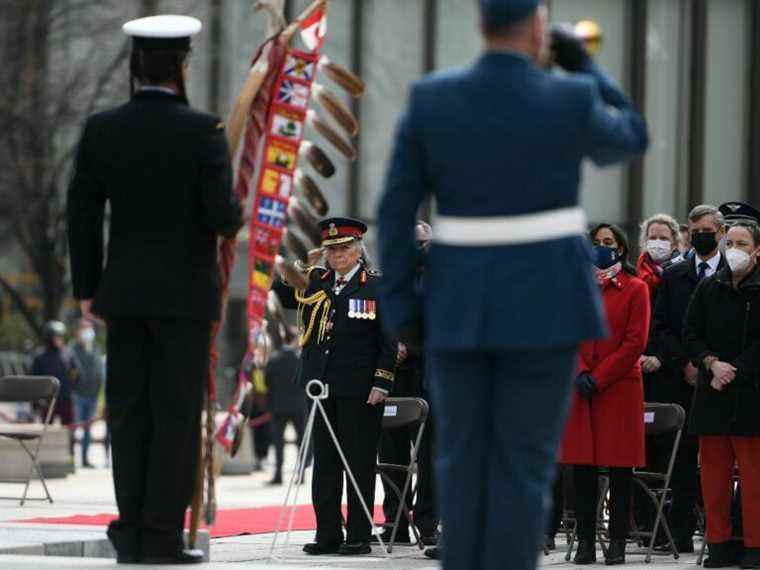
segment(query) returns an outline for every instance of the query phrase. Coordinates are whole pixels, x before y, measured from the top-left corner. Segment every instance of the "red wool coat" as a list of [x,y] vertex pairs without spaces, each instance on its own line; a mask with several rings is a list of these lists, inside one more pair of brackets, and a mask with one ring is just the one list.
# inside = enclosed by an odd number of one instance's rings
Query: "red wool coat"
[[613,281],[607,284],[602,292],[606,313],[609,335],[605,340],[585,342],[581,345],[578,372],[590,372],[596,381],[598,390],[590,400],[581,397],[577,390],[573,390],[572,405],[560,452],[560,462],[566,464],[580,464],[613,467],[636,467],[645,465],[644,434],[644,404],[642,374],[638,361],[647,344],[650,319],[650,307],[648,287],[642,280],[621,272]]

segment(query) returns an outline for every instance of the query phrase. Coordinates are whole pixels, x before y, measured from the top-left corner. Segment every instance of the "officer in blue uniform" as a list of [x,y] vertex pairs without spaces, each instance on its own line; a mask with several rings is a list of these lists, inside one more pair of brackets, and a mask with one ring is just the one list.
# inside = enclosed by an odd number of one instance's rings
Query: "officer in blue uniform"
[[[537,0],[480,0],[481,22],[486,50],[471,66],[426,77],[412,85],[408,106],[400,122],[378,217],[378,236],[383,272],[381,291],[387,325],[408,345],[420,342],[423,324],[439,440],[437,451],[440,509],[446,534],[445,569],[534,568],[544,525],[545,509],[580,341],[604,335],[604,322],[585,238],[586,220],[578,204],[581,163],[586,156],[598,165],[612,164],[644,152],[648,143],[646,124],[614,82],[591,60],[580,41],[569,33],[553,33],[555,62],[569,74],[549,73],[535,65],[545,51],[546,11]],[[424,320],[415,297],[415,254],[412,237],[418,206],[433,195],[438,211],[434,241],[428,260]]]

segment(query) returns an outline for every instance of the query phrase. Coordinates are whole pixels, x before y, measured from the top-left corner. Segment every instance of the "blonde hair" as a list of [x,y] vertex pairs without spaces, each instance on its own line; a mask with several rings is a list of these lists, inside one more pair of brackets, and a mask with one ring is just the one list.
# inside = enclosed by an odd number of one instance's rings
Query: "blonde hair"
[[667,226],[670,231],[674,249],[678,245],[680,237],[679,224],[672,216],[662,213],[656,214],[644,220],[640,226],[640,232],[639,243],[642,249],[646,247],[648,230],[652,224],[659,224]]

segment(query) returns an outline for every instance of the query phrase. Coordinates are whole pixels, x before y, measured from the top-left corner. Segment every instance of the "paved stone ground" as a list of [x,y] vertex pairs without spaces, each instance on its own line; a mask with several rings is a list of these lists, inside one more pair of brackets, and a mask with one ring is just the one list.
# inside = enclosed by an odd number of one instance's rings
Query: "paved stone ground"
[[[70,525],[21,525],[7,521],[52,516],[60,517],[78,514],[116,513],[110,470],[100,467],[93,470],[79,470],[75,476],[48,482],[55,503],[36,502],[20,507],[16,501],[0,500],[0,552],[15,547],[15,554],[0,554],[0,570],[115,568],[115,561],[103,558],[42,555],[55,553],[58,544],[79,541],[91,545],[104,538],[103,529]],[[376,547],[372,555],[360,557],[308,557],[301,552],[301,545],[313,538],[312,532],[295,532],[291,537],[289,546],[277,551],[280,560],[270,561],[269,556],[273,535],[255,535],[211,540],[211,561],[197,568],[231,570],[242,569],[253,570],[275,566],[284,570],[329,568],[348,569],[389,568],[400,570],[424,570],[440,568],[436,562],[425,558],[416,547],[397,547],[389,561]],[[220,508],[242,508],[282,504],[285,487],[270,487],[266,484],[271,475],[268,471],[250,475],[222,477],[219,482],[218,497]],[[651,570],[684,570],[695,567],[696,555],[687,555],[677,562],[670,558],[657,558],[650,564],[645,564],[643,556],[629,556],[627,567],[645,567]],[[539,559],[542,568],[570,568],[575,566],[565,562],[563,550]],[[19,494],[21,486],[0,484],[0,495]],[[102,448],[96,446],[95,464],[103,466]],[[293,465],[295,450],[288,449],[288,463]],[[301,502],[308,502],[308,493],[301,491]],[[41,489],[38,483],[33,483],[32,492],[39,493]],[[103,555],[90,549],[93,556]],[[379,488],[377,502],[382,500]],[[134,568],[148,568],[142,564]],[[510,568],[505,560],[505,570]],[[127,564],[118,568],[130,568]]]

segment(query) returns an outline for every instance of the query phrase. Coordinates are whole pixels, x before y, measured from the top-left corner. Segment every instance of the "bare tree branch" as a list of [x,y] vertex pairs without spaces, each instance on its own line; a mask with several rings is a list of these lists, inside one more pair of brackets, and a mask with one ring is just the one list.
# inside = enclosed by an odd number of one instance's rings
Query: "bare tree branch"
[[13,302],[29,325],[38,337],[42,340],[43,334],[43,328],[33,310],[27,305],[22,296],[14,286],[1,275],[0,276],[0,286],[6,291]]

